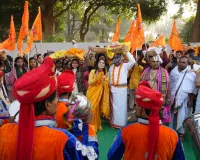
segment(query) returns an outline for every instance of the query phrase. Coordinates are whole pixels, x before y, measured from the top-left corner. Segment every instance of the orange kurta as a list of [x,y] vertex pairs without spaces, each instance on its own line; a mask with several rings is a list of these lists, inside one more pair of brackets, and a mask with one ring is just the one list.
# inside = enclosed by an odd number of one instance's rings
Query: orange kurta
[[[125,145],[124,160],[132,160],[130,159],[137,160],[144,160],[147,155],[148,148],[148,132],[149,126],[143,124],[137,123],[130,125],[122,129],[122,137],[124,145]],[[177,145],[178,141],[178,137],[176,132],[169,128],[165,126],[162,125],[160,126],[157,150],[156,155],[158,156],[157,160],[171,160]]]
[[[68,139],[68,137],[63,132],[44,126],[40,127],[36,127],[34,133],[34,141],[33,156],[33,160],[45,160],[43,159],[52,160],[64,160],[63,151],[63,150]],[[0,128],[0,159],[5,160],[14,160],[16,156],[17,137],[18,131],[18,125],[13,123],[14,124],[6,124]]]
[[58,102],[57,105],[56,117],[56,121],[58,126],[56,127],[61,128],[67,129],[69,127],[64,121],[63,115],[67,113],[68,111],[68,109],[66,105],[66,102]]

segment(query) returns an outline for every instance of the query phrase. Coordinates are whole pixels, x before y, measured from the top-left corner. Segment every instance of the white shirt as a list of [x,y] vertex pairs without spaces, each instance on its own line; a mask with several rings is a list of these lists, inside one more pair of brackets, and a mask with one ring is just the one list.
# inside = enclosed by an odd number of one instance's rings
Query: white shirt
[[189,69],[188,65],[183,71],[179,72],[178,67],[177,65],[171,72],[170,75],[171,91],[171,93],[172,99],[176,91],[176,85],[179,80],[180,77],[183,77],[181,76],[185,74],[185,72]]
[[[135,60],[133,56],[130,52],[127,52],[126,54],[128,58],[129,62],[127,63],[123,63],[122,66],[119,78],[119,84],[118,82],[119,86],[121,84],[127,84],[127,80],[128,72],[133,66],[135,64]],[[117,79],[119,71],[120,65],[119,66],[115,66],[114,77],[114,81],[116,84],[117,80]],[[112,73],[114,68],[114,64],[110,67],[109,72],[109,76],[110,82],[109,82],[112,86]]]
[[[76,82],[75,81],[75,86],[73,92],[72,91],[73,95],[79,94],[78,93],[78,87]],[[73,69],[72,71],[73,71],[76,76],[77,69]]]

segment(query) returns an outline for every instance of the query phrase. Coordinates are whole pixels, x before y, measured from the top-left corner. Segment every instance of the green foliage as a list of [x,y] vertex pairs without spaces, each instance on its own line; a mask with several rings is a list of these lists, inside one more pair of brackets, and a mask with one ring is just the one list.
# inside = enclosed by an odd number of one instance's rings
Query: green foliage
[[[54,31],[50,32],[56,35],[63,35],[61,36],[55,36],[53,35],[45,37],[44,41],[48,42],[59,41],[71,41],[73,38],[79,41],[84,39],[83,37],[87,35],[88,32],[93,34],[91,36],[87,36],[86,40],[90,40],[93,38],[97,41],[107,41],[108,37],[108,33],[114,30],[116,24],[116,20],[119,16],[122,19],[126,19],[130,20],[132,16],[137,17],[137,4],[139,1],[141,9],[143,21],[149,24],[159,20],[162,15],[166,12],[168,0],[102,0],[29,0],[29,6],[30,16],[29,27],[30,29],[37,14],[37,7],[40,5],[42,9],[42,18],[55,19],[55,24],[52,26],[48,26],[43,22],[44,29],[44,33],[47,26]],[[16,32],[18,32],[21,25],[21,19],[23,12],[24,4],[24,0],[0,0],[0,39],[4,39],[7,38],[9,27],[11,14],[14,15],[15,24],[16,28]],[[173,2],[180,5],[180,9],[178,14],[175,18],[181,15],[183,11],[183,5],[191,3],[191,1],[197,2],[197,0],[173,0]],[[129,24],[123,24],[122,28],[129,28]],[[50,14],[52,10],[53,14]]]
[[[4,40],[8,37],[8,35],[10,24],[10,18],[12,14],[14,16],[14,20],[16,32],[19,32],[19,30],[21,26],[22,14],[23,14],[24,2],[23,0],[1,0],[0,3],[0,38],[0,42]],[[37,13],[37,9],[32,8],[32,5],[29,5],[30,18],[29,23],[29,24],[33,25],[32,24],[35,18]],[[31,27],[30,25],[29,27]]]
[[44,41],[45,42],[65,42],[65,38],[61,36],[60,36],[50,35],[52,36],[48,36]]
[[195,18],[194,16],[191,17],[185,20],[185,24],[181,30],[180,36],[184,42],[191,42],[192,40],[192,31],[193,25]]

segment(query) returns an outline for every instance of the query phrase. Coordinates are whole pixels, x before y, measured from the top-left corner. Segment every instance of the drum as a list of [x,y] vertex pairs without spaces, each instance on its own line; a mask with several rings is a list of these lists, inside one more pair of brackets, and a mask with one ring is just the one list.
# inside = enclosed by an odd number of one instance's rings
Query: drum
[[193,114],[186,119],[184,120],[183,125],[186,131],[187,134],[188,132],[188,135],[192,138],[197,150],[198,150],[199,154],[200,152],[200,113],[195,113],[197,114]]
[[[20,103],[16,100],[11,103],[10,107],[9,107],[9,113],[10,113],[10,116],[15,116],[16,115],[16,119],[15,120],[17,123],[19,119],[19,113],[17,114],[17,112],[19,111],[20,108]],[[17,114],[17,115],[16,115]]]
[[84,95],[80,94],[76,94],[74,98],[73,96],[72,104],[75,103],[69,110],[70,110],[69,113],[71,113],[74,117],[82,119],[88,118],[87,117],[91,112],[91,105],[89,101]]

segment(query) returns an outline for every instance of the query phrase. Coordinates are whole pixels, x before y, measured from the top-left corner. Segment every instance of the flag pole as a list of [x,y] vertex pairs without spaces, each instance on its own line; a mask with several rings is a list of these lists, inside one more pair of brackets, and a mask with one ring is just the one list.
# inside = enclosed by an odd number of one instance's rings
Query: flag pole
[[12,52],[13,64],[13,69],[14,67],[14,54],[12,50]]
[[137,46],[136,48],[136,61],[137,59]]
[[30,52],[28,52],[28,61],[27,59],[28,63],[28,69],[30,69],[29,62]]
[[42,40],[40,40],[40,54],[42,54]]

